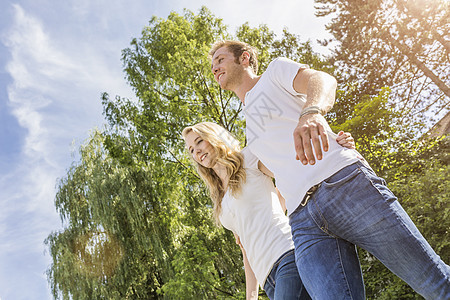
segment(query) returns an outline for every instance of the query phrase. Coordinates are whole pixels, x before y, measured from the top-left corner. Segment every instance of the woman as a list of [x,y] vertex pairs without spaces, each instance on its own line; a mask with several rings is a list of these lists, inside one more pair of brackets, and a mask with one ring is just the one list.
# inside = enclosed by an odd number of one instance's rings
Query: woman
[[[289,221],[281,204],[283,199],[274,186],[271,178],[273,174],[247,149],[240,150],[239,144],[229,132],[219,125],[207,121],[184,129],[182,134],[188,150],[196,164],[198,172],[207,185],[214,204],[214,216],[216,221],[233,232],[242,251],[246,278],[246,287],[247,299],[258,299],[258,281],[270,299],[311,299],[303,286],[296,267]],[[340,132],[336,140],[342,145],[349,148],[354,148],[353,138],[347,133]]]

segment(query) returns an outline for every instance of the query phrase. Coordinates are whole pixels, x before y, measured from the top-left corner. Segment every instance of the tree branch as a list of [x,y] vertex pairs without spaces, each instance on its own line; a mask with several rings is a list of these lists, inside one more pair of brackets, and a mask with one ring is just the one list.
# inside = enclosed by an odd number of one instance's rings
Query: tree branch
[[235,296],[231,293],[220,289],[213,285],[210,281],[206,280],[206,282],[210,285],[216,290],[231,297]]
[[[404,55],[415,65],[424,73],[424,75],[431,79],[439,88],[444,94],[450,97],[450,87],[445,84],[442,80],[421,61],[412,53],[408,47],[402,44],[397,40],[387,31],[385,31],[386,35],[385,35],[389,41],[391,43]],[[378,24],[374,24],[380,31],[382,30]]]
[[[215,110],[217,114],[220,114],[219,110],[216,106],[214,102],[214,98],[210,91],[208,84],[206,83],[206,79],[204,78],[204,74],[199,70],[195,70],[200,80],[211,100],[213,109]],[[204,97],[204,101],[207,106],[210,106],[208,102],[207,100],[206,102],[206,97]]]
[[[191,169],[178,159],[175,155],[164,143],[160,143],[172,156],[176,161],[166,160],[173,163],[177,163],[179,164],[186,169]],[[192,174],[196,177],[200,179],[200,177],[195,174]]]

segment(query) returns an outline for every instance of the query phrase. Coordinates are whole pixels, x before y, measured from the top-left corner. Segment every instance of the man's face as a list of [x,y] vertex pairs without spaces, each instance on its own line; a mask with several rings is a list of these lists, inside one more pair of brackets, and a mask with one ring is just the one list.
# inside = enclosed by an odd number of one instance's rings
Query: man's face
[[222,89],[233,91],[233,89],[241,83],[242,73],[244,69],[241,64],[236,63],[234,55],[230,52],[226,46],[218,49],[214,54],[212,58],[212,70],[215,79],[219,84]]
[[216,164],[217,158],[217,152],[213,146],[209,142],[202,139],[198,134],[191,130],[185,137],[185,141],[189,152],[192,156],[195,161],[201,165],[207,168],[212,168]]

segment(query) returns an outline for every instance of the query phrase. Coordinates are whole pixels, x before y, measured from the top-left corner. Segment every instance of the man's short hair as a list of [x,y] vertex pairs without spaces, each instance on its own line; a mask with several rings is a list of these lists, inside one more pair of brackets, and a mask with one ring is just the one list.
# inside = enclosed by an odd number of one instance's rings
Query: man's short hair
[[246,51],[250,54],[249,60],[249,64],[255,74],[257,74],[258,68],[258,63],[257,52],[255,48],[251,46],[244,42],[237,41],[231,40],[221,40],[223,41],[218,41],[213,44],[209,53],[209,57],[212,58],[218,49],[223,47],[227,47],[230,52],[234,55],[236,63],[239,63],[239,59],[243,52]]

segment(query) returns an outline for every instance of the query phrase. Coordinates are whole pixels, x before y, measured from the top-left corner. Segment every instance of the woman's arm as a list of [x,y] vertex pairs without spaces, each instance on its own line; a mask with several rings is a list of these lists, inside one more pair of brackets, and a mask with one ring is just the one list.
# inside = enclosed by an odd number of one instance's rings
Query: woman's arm
[[[274,174],[260,161],[258,161],[258,168],[261,172],[270,177],[274,178]],[[286,208],[285,201],[284,197],[283,197],[277,187],[276,189],[275,187],[280,204],[283,210],[283,212],[286,212]]]
[[283,212],[286,212],[287,209],[285,203],[285,198],[283,197],[278,189],[279,188],[275,188],[277,193],[277,195],[279,199],[280,204],[283,210]]
[[274,174],[260,161],[258,161],[258,169],[263,173],[268,176],[272,178],[274,178]]
[[247,258],[245,250],[240,242],[239,236],[234,233],[233,233],[235,237],[236,241],[236,243],[240,246],[243,256],[243,260],[245,272],[246,284],[246,299],[249,300],[257,300],[258,298],[259,287],[258,282],[250,265]]

